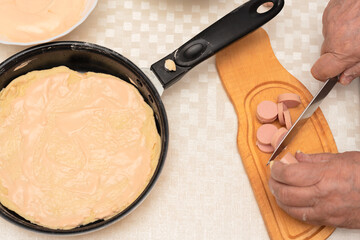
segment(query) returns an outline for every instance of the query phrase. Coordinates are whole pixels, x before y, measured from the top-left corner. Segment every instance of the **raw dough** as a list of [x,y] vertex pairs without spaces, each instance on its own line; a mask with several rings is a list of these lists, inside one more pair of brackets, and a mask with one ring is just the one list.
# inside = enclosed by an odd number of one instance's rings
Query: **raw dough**
[[109,75],[94,73],[81,74],[64,67],[59,67],[48,70],[33,71],[14,80],[0,92],[0,199],[2,204],[32,222],[52,229],[69,229],[101,219],[110,218],[130,205],[143,191],[153,174],[158,162],[161,145],[152,110],[144,101],[137,89],[129,83]]

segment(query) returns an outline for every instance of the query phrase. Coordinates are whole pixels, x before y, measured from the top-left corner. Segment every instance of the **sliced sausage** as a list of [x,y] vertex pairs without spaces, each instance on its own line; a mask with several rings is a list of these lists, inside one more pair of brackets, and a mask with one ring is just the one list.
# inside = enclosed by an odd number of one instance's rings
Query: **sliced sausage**
[[286,104],[285,106],[283,103],[278,103],[278,118],[280,125],[284,126],[285,125],[284,112],[286,110],[287,110]]
[[284,113],[285,124],[287,129],[290,129],[292,125],[291,115],[290,114],[289,110],[285,110]]
[[258,104],[257,109],[256,115],[258,119],[261,123],[269,123],[275,121],[278,115],[277,104],[271,101],[269,101],[265,100],[267,101],[262,101],[262,102]]
[[271,141],[273,136],[278,129],[275,125],[271,124],[265,124],[261,126],[260,126],[257,131],[257,139],[259,143],[267,145],[271,144]]
[[278,96],[278,103],[282,102],[283,103],[288,107],[286,108],[293,108],[298,106],[301,102],[300,98],[297,94],[291,93],[283,93]]
[[287,129],[283,127],[277,130],[273,136],[271,141],[271,145],[274,149],[280,144],[282,140],[285,136],[287,132]]
[[270,123],[274,122],[277,118],[277,116],[272,119],[267,119],[261,118],[261,117],[257,115],[257,117],[259,121],[259,122],[264,124],[265,123]]
[[287,154],[283,156],[280,161],[285,164],[289,164],[298,163],[298,161],[292,154],[288,152],[289,153],[285,153]]
[[258,141],[256,141],[256,144],[261,151],[265,153],[271,153],[275,150],[274,149],[270,144],[266,145],[267,144],[262,144]]

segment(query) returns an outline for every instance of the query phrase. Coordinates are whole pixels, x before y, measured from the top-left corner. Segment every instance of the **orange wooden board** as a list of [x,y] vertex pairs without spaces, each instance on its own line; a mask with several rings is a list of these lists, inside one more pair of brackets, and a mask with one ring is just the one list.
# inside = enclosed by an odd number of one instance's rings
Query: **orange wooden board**
[[[279,94],[289,92],[298,94],[301,98],[302,103],[296,108],[289,109],[294,122],[311,100],[312,96],[302,83],[284,69],[273,53],[267,33],[263,29],[259,29],[234,43],[216,55],[216,65],[224,87],[235,108],[238,119],[238,134],[237,139],[238,149],[267,229],[270,238],[275,240],[284,239],[326,239],[335,229],[331,227],[314,226],[295,220],[279,208],[268,187],[268,182],[270,170],[266,164],[271,154],[263,153],[256,147],[256,132],[260,125],[255,115],[257,105],[264,100],[276,101]],[[308,153],[327,152],[337,152],[337,148],[331,132],[323,114],[319,108],[302,128],[287,148],[280,156],[289,151],[293,154],[298,150]],[[277,120],[275,124],[280,127]]]

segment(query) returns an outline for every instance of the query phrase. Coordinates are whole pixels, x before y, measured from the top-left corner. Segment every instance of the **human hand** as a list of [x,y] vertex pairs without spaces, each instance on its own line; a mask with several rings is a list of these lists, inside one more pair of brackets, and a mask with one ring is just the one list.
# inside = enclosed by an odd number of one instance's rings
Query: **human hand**
[[346,85],[356,78],[360,76],[360,13],[360,1],[356,0],[330,0],[323,14],[323,31],[324,41],[321,50],[321,57],[316,61],[311,70],[312,75],[317,79],[323,81],[335,76],[340,75],[340,83]]
[[318,225],[324,225],[348,228],[360,228],[360,152],[347,152],[336,154],[325,153],[319,154],[311,154],[297,153],[296,157],[299,163],[291,164],[288,165],[277,161],[272,165],[269,186],[279,206],[292,217],[311,224]]

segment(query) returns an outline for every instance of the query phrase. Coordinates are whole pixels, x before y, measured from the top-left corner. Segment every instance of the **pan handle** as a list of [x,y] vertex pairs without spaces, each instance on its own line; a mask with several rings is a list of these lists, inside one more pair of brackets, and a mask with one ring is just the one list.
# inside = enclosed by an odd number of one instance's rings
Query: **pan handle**
[[[152,65],[151,69],[160,81],[164,88],[167,88],[176,82],[191,69],[201,62],[212,56],[217,52],[240,38],[255,30],[273,18],[280,12],[284,5],[284,0],[251,0],[240,6],[204,30],[170,54]],[[271,2],[275,5],[271,9],[264,13],[258,13],[257,8],[266,2]],[[170,60],[174,62],[177,70],[169,70],[165,68],[165,60]]]

